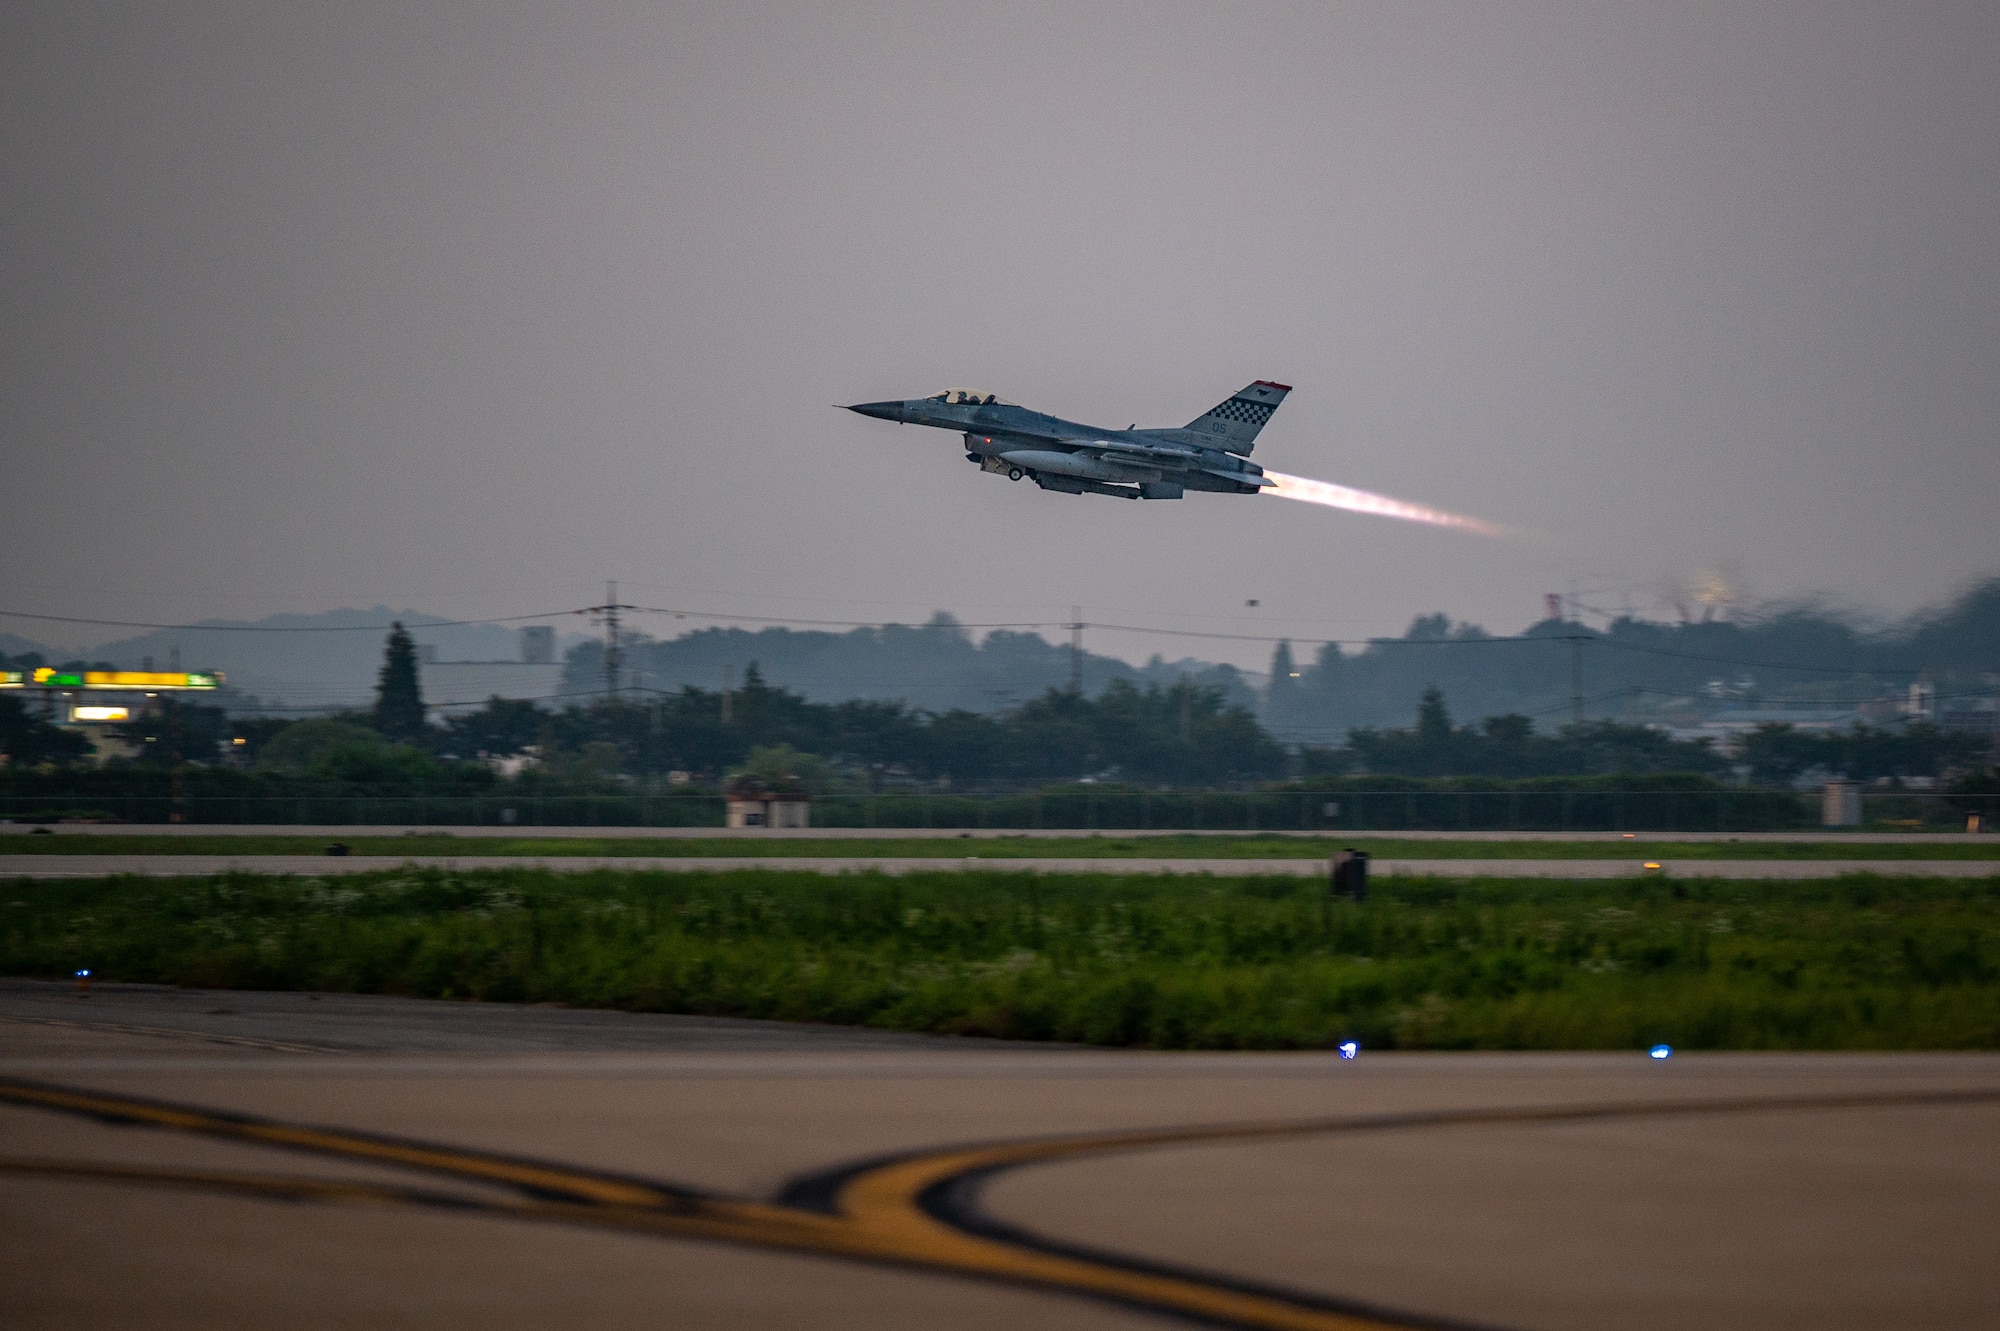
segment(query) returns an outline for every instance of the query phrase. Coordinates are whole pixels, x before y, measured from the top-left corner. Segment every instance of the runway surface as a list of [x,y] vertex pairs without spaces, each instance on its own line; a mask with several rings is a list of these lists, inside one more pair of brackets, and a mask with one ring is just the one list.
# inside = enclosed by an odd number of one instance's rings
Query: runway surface
[[[540,868],[555,871],[727,871],[767,869],[817,873],[991,871],[1068,874],[1157,873],[1188,875],[1326,877],[1330,866],[1322,859],[1097,858],[806,856],[547,856],[103,855],[0,855],[0,878],[61,879],[115,875],[190,876],[236,871],[319,876],[382,871],[411,866],[468,870]],[[1372,876],[1414,876],[1605,879],[1659,872],[1670,876],[1751,879],[1827,878],[1856,873],[1984,878],[2000,874],[2000,862],[1989,860],[1660,860],[1652,864],[1635,857],[1622,859],[1374,859]]]
[[376,998],[102,987],[85,999],[66,986],[0,981],[0,1322],[12,1327],[535,1326],[1139,1328],[1188,1322],[1237,1327],[1983,1327],[2000,1324],[1992,1203],[2000,1183],[2000,1060],[1989,1056],[1397,1055],[1168,1055],[1009,1045],[762,1023]]

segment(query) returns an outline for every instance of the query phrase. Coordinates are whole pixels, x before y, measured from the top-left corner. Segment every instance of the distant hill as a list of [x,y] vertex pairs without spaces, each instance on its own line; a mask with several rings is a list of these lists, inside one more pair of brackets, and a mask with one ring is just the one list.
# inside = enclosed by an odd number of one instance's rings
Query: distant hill
[[[662,641],[633,633],[624,638],[627,683],[650,688],[721,687],[726,666],[738,681],[754,661],[770,683],[824,703],[856,698],[901,700],[926,710],[1001,711],[1068,684],[1069,650],[1030,633],[996,632],[977,644],[948,614],[923,627],[889,625],[841,633],[713,628]],[[378,606],[244,621],[210,620],[188,628],[152,631],[78,652],[7,634],[1,649],[14,658],[32,651],[53,662],[80,659],[136,670],[150,658],[155,668],[219,669],[227,675],[231,694],[269,707],[355,706],[370,703],[389,623],[400,620],[441,661],[518,661],[519,629],[512,625],[460,625],[414,610]],[[1094,695],[1115,678],[1170,685],[1185,675],[1223,692],[1229,703],[1254,707],[1257,695],[1234,667],[1189,659],[1136,666],[1117,658],[1085,653],[1082,674],[1085,691]],[[603,690],[602,645],[597,638],[571,633],[558,638],[565,662],[561,695],[589,695]]]
[[[926,625],[859,628],[840,633],[771,628],[754,631],[732,628],[702,629],[667,641],[635,636],[624,642],[627,683],[671,691],[690,685],[713,691],[722,687],[726,668],[739,682],[750,663],[756,663],[766,681],[820,703],[856,699],[899,700],[921,710],[995,712],[1018,706],[1053,688],[1067,687],[1070,676],[1069,650],[1032,633],[996,631],[977,641],[949,615],[941,612]],[[1115,678],[1169,686],[1185,676],[1206,687],[1220,689],[1228,703],[1254,708],[1257,695],[1236,668],[1189,659],[1169,662],[1157,656],[1143,666],[1086,651],[1080,676],[1084,692],[1094,696]],[[567,652],[564,693],[589,693],[603,688],[602,644],[585,639]]]
[[1811,606],[1776,606],[1726,622],[1664,624],[1623,617],[1601,629],[1550,619],[1503,638],[1440,614],[1418,617],[1400,639],[1376,639],[1357,652],[1326,646],[1291,679],[1282,671],[1264,700],[1263,719],[1280,738],[1335,744],[1354,726],[1408,726],[1424,688],[1435,682],[1460,720],[1514,712],[1543,715],[1549,730],[1569,719],[1573,638],[1581,638],[1582,687],[1589,716],[1652,720],[1779,701],[1847,706],[1900,692],[1918,677],[1934,683],[1941,705],[2000,691],[2000,577],[1979,583],[1947,605],[1873,631],[1831,611]]
[[[1897,693],[1919,676],[1935,684],[1941,705],[1971,705],[2000,691],[2000,577],[1975,585],[1945,605],[1875,629],[1818,606],[1774,606],[1726,621],[1670,624],[1623,618],[1598,628],[1550,619],[1505,636],[1437,614],[1417,617],[1401,638],[1373,640],[1359,650],[1329,646],[1275,658],[1269,684],[1230,667],[1188,658],[1135,665],[1111,656],[1085,654],[1081,683],[1093,697],[1115,678],[1170,686],[1185,675],[1258,713],[1280,739],[1313,744],[1339,744],[1352,726],[1408,726],[1424,688],[1435,682],[1460,721],[1520,711],[1551,730],[1568,719],[1573,638],[1581,638],[1582,685],[1591,717],[1680,724],[1725,707],[1753,707],[1777,701],[1845,706]],[[994,713],[1018,706],[1070,680],[1069,649],[1032,633],[996,631],[979,640],[942,612],[926,625],[859,628],[843,632],[708,627],[669,639],[627,636],[625,682],[646,689],[721,688],[726,668],[737,681],[754,661],[768,682],[816,701],[899,700],[922,710]],[[147,658],[164,670],[177,653],[184,669],[223,669],[235,690],[273,706],[348,706],[370,702],[388,623],[399,619],[444,661],[513,661],[520,655],[515,625],[461,625],[413,610],[378,606],[148,632],[91,649],[87,659],[135,669]],[[603,689],[602,646],[596,637],[571,632],[558,639],[564,665],[560,694],[583,697]],[[0,634],[0,651],[14,658],[33,651],[56,663],[78,656],[15,634]]]

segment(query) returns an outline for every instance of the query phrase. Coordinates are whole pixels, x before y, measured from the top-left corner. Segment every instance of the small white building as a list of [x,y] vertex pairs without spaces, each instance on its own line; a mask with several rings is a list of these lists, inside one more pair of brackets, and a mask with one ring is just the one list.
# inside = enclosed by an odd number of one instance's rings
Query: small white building
[[804,829],[810,827],[810,795],[802,791],[790,792],[775,792],[765,789],[744,787],[726,793],[726,827],[731,828]]
[[1843,780],[1833,780],[1826,783],[1822,790],[1822,825],[1828,827],[1850,827],[1862,825],[1863,817],[1861,791],[1854,782]]

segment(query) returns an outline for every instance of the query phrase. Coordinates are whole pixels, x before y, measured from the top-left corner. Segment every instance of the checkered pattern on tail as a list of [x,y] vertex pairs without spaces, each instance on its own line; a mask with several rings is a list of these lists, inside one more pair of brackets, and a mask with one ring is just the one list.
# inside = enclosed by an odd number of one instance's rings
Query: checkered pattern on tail
[[1248,455],[1252,450],[1256,436],[1290,390],[1289,386],[1266,381],[1256,381],[1189,424],[1186,428],[1202,437],[1204,441],[1231,452]]

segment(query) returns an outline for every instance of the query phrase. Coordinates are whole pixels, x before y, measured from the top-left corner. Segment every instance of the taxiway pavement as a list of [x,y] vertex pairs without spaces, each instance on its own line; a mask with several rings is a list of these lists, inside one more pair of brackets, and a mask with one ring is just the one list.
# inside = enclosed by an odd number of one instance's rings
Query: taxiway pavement
[[1222,1325],[1373,1329],[1428,1322],[1519,1328],[1968,1328],[2000,1325],[1992,1199],[2000,1193],[2000,1059],[1985,1055],[1395,1054],[1166,1054],[1000,1044],[780,1024],[382,998],[101,986],[86,999],[64,985],[7,980],[0,992],[0,1319],[17,1328],[458,1327],[495,1331],[544,1326],[1134,1328],[1169,1325],[1196,1304]]

